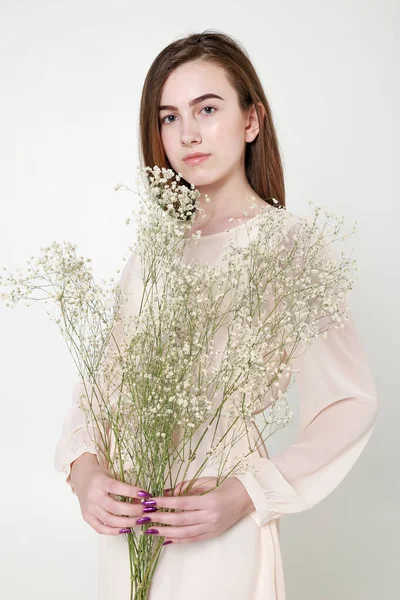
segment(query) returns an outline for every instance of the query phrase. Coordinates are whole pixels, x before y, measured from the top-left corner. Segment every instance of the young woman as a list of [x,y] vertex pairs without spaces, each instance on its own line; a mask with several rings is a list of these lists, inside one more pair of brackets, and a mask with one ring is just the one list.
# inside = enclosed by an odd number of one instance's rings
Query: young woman
[[[99,539],[99,600],[121,600],[128,597],[129,573],[127,544],[119,533],[147,516],[154,535],[163,534],[171,543],[162,551],[150,592],[150,600],[201,600],[285,600],[285,592],[277,523],[286,514],[307,510],[322,500],[339,485],[359,457],[374,429],[377,407],[375,386],[351,315],[343,328],[332,329],[326,339],[317,338],[296,362],[301,371],[295,376],[301,399],[300,426],[296,442],[270,460],[265,445],[254,458],[259,474],[248,473],[227,478],[219,489],[202,496],[156,498],[150,516],[144,514],[137,488],[112,479],[86,432],[84,417],[76,403],[79,385],[74,392],[74,403],[66,417],[56,452],[56,468],[64,473],[79,501],[84,519],[100,534]],[[193,231],[201,227],[202,237],[193,252],[199,260],[211,263],[217,259],[228,236],[245,234],[244,220],[238,221],[248,209],[248,196],[254,196],[257,207],[253,220],[265,210],[285,210],[285,193],[281,160],[270,108],[255,69],[243,48],[226,34],[206,33],[187,36],[170,44],[154,60],[144,83],[140,114],[141,158],[143,165],[168,167],[181,174],[186,185],[193,184],[202,193],[198,203],[204,207],[207,218],[195,220]],[[122,289],[134,293],[140,286],[140,270],[128,260],[121,278]],[[135,503],[127,505],[111,498],[110,493],[134,497]],[[179,512],[157,512],[159,508],[177,508]],[[157,530],[157,524],[168,525],[168,532]],[[205,202],[206,194],[213,199],[210,204]]]

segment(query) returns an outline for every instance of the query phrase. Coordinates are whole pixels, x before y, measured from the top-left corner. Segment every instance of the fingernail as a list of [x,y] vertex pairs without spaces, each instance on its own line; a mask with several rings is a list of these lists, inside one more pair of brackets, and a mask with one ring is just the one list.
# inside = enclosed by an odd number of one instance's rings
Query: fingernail
[[157,504],[156,500],[148,499],[142,499],[141,502],[143,506],[156,506]]
[[137,496],[141,498],[147,498],[152,496],[153,495],[148,492],[143,490],[139,490],[137,493]]
[[149,517],[142,517],[138,519],[137,518],[136,524],[143,524],[151,521],[152,519]]
[[143,509],[143,513],[146,513],[158,511],[158,508],[154,507],[144,507]]
[[160,532],[155,528],[150,528],[142,533],[146,534],[157,534]]
[[167,540],[161,545],[165,545],[173,543],[172,540]]
[[130,533],[131,529],[130,531],[130,528],[122,528],[124,529],[120,529],[119,532],[120,533]]

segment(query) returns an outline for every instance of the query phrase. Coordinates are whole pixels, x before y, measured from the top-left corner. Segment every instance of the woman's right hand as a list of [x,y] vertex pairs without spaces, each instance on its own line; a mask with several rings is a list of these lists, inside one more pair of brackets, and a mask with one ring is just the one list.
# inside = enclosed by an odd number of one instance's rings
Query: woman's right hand
[[[144,524],[135,522],[140,518],[147,518],[146,524],[150,523],[152,511],[145,514],[140,498],[137,494],[140,488],[114,479],[106,469],[99,464],[96,455],[89,453],[84,453],[71,464],[71,484],[79,501],[84,520],[98,533],[109,535],[121,535],[120,530]],[[119,501],[108,494],[131,497],[133,503]]]

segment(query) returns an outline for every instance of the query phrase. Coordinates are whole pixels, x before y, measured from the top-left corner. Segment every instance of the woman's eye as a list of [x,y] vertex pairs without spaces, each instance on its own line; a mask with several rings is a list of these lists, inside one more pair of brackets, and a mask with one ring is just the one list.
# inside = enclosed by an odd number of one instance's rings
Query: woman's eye
[[[174,115],[168,115],[161,120],[161,124],[164,124],[165,123],[165,119],[168,119],[170,117],[174,117]],[[170,123],[173,121],[169,121]]]
[[[168,120],[170,121],[166,121],[166,119],[173,118],[176,116],[172,115],[167,115],[161,120],[161,124],[173,123],[175,121]],[[202,111],[206,109],[211,109],[214,111],[218,110],[214,107],[208,106],[204,107],[203,107]],[[211,112],[209,112],[204,114],[209,115],[214,114]]]
[[[210,106],[207,106],[202,109],[203,110],[207,109],[205,108],[210,108],[215,111],[216,110],[215,108]],[[208,114],[214,114],[212,113],[205,113]]]

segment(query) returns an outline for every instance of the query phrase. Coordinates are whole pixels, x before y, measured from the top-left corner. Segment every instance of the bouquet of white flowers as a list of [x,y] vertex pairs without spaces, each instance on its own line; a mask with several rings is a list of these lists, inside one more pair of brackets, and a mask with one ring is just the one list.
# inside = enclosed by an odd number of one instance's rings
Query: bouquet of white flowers
[[[13,307],[21,300],[50,300],[58,307],[54,316],[77,366],[82,384],[81,409],[85,412],[87,428],[114,477],[160,496],[167,484],[173,489],[178,479],[193,474],[182,494],[188,493],[198,477],[208,468],[214,467],[218,487],[226,477],[249,470],[247,457],[258,448],[248,431],[255,415],[263,413],[264,425],[258,435],[261,441],[288,423],[292,415],[286,393],[293,378],[291,360],[306,350],[313,337],[326,336],[330,327],[341,327],[346,317],[346,297],[354,282],[355,262],[342,253],[340,262],[328,247],[341,234],[343,240],[353,232],[341,233],[341,220],[326,212],[324,223],[319,223],[321,207],[315,208],[313,217],[300,218],[288,231],[284,211],[268,205],[256,218],[245,212],[247,239],[245,245],[229,240],[217,264],[209,265],[190,260],[188,250],[197,244],[201,230],[190,236],[188,232],[200,211],[197,204],[198,190],[179,184],[180,177],[171,170],[147,167],[141,171],[144,187],[136,213],[136,243],[130,259],[141,274],[142,287],[133,290],[121,283],[94,283],[89,260],[77,256],[75,244],[53,242],[26,270],[0,276],[0,284],[11,287],[11,292],[1,294]],[[163,537],[152,538],[133,528],[125,536],[128,543],[131,571],[131,598],[146,600],[162,547]],[[222,331],[226,337],[223,351],[215,348],[215,341]],[[246,439],[246,452],[239,441]],[[133,191],[120,184],[115,188]]]

